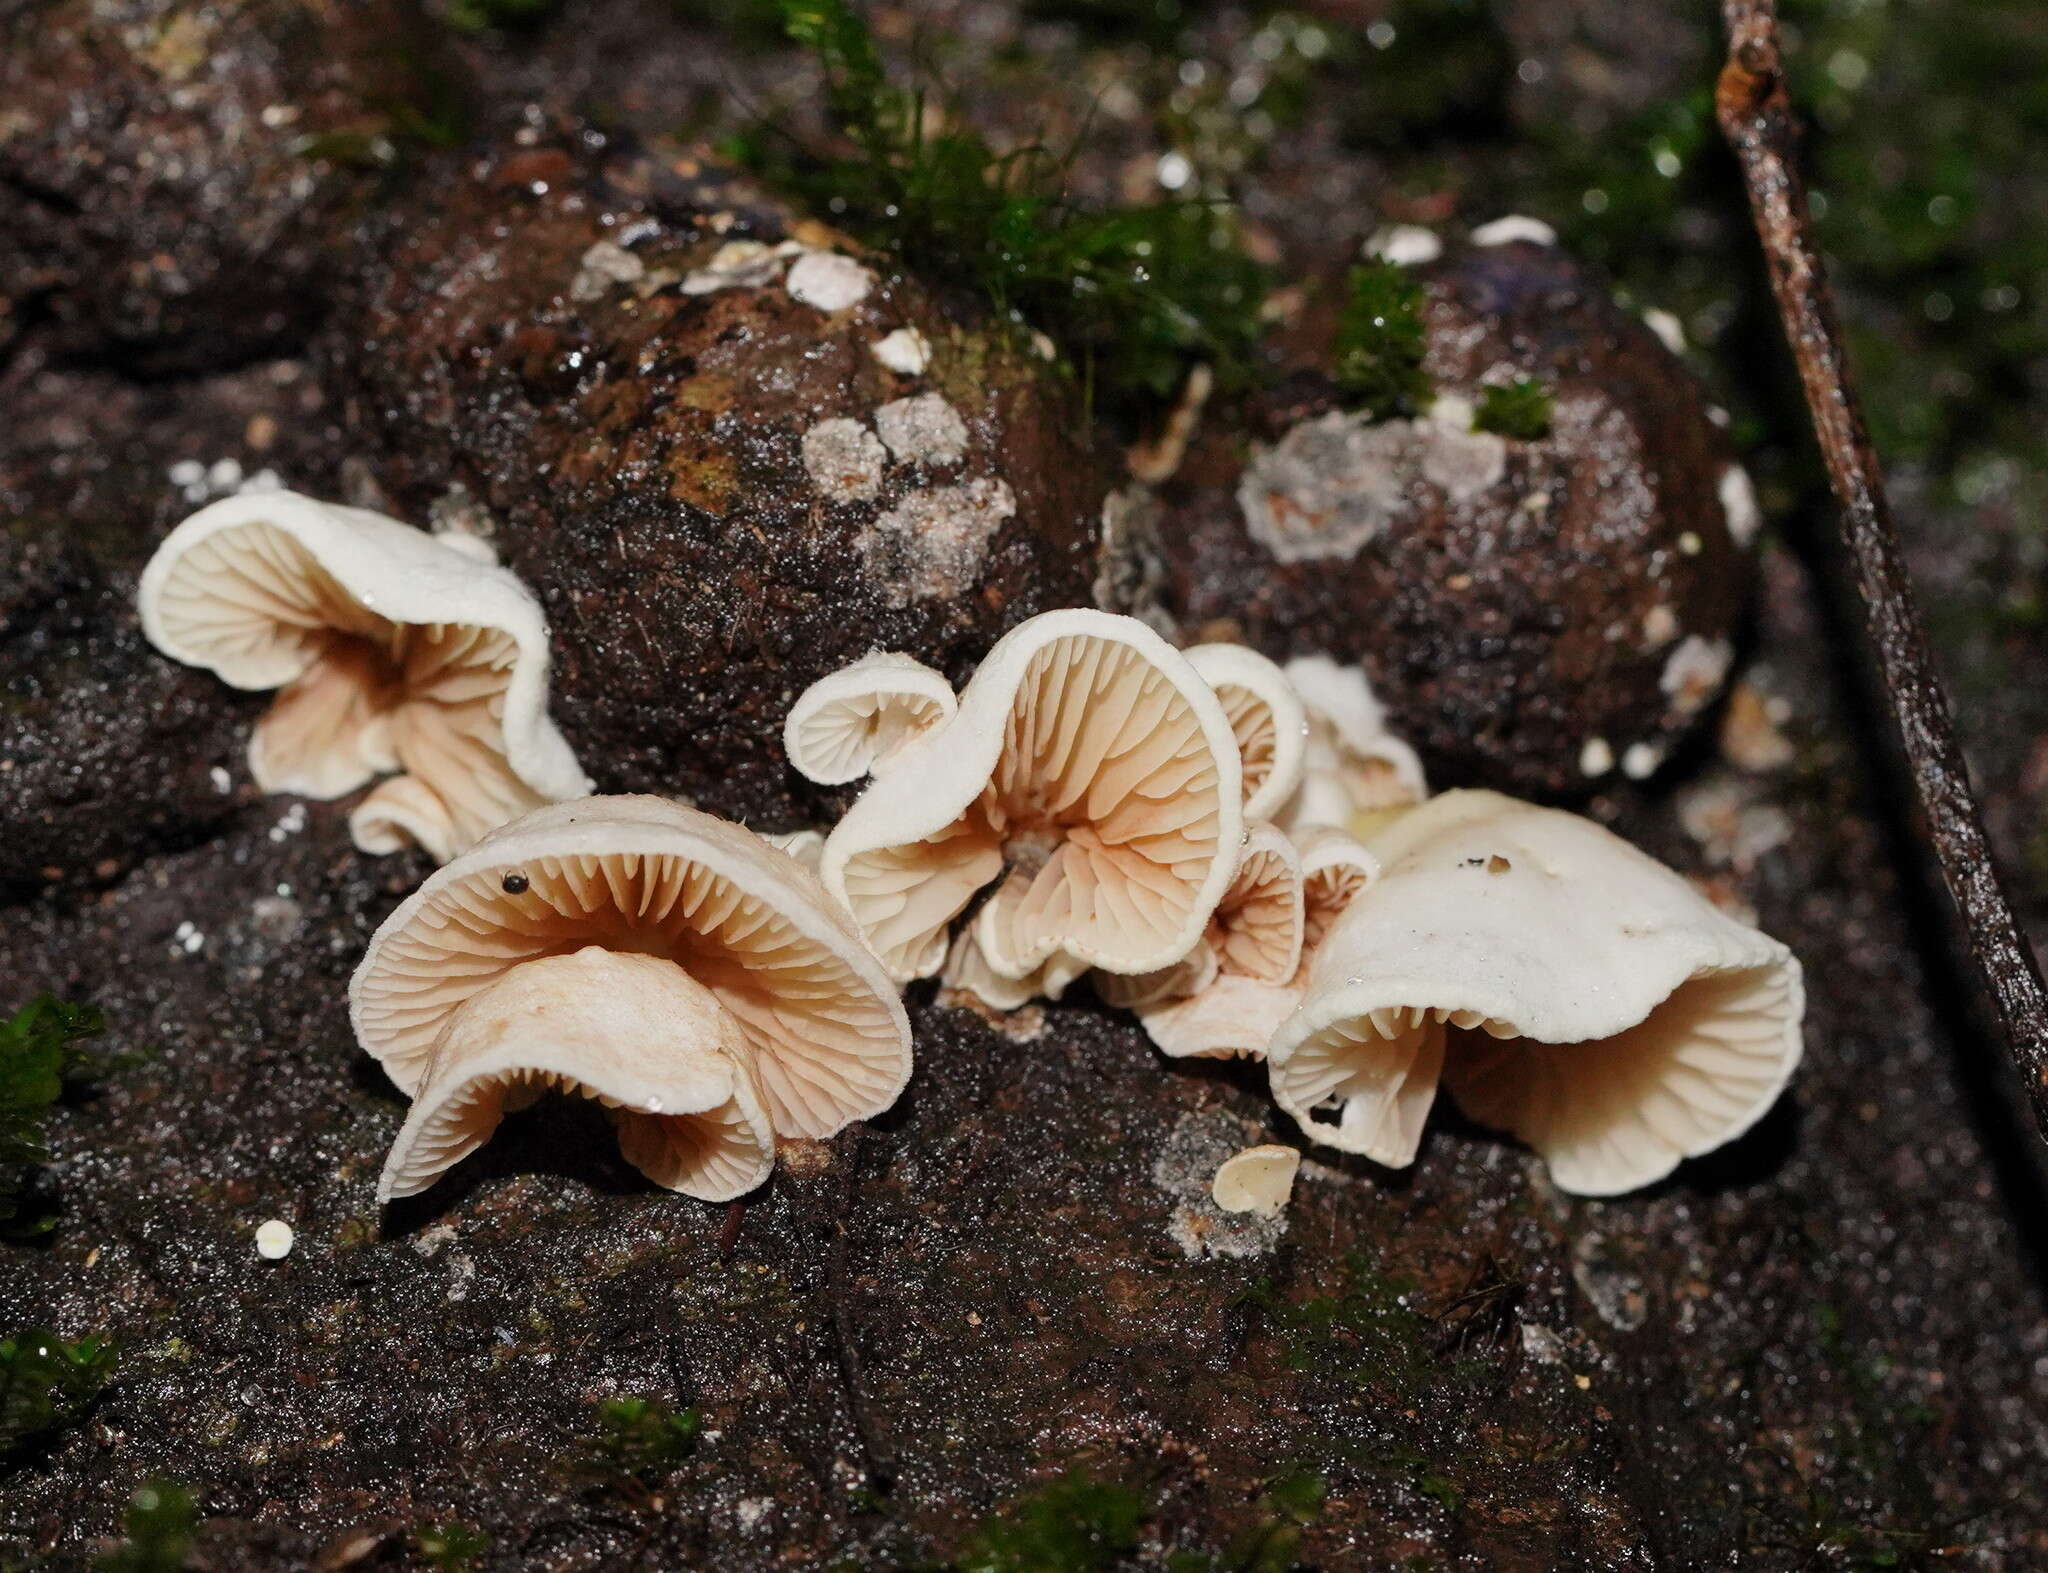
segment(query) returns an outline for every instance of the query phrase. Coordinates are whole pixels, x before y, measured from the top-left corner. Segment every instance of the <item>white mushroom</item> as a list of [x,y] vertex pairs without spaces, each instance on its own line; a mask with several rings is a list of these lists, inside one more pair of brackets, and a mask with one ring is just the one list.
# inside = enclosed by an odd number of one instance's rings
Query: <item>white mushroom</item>
[[957,707],[953,689],[940,673],[907,655],[877,651],[811,684],[793,705],[784,727],[784,745],[792,765],[806,777],[823,785],[841,785],[878,771],[914,737],[952,718]]
[[1212,1183],[1212,1196],[1218,1208],[1227,1213],[1249,1212],[1268,1217],[1277,1215],[1288,1203],[1301,1159],[1300,1151],[1288,1146],[1273,1144],[1250,1147],[1236,1153],[1219,1165]]
[[956,936],[940,974],[941,988],[971,994],[990,1010],[1004,1013],[1017,1011],[1035,999],[1061,1000],[1069,987],[1088,970],[1062,954],[1056,954],[1019,980],[1005,977],[987,965],[971,924],[963,926]]
[[512,574],[394,520],[280,491],[225,498],[188,518],[166,538],[142,575],[138,604],[145,633],[166,655],[210,669],[237,688],[282,690],[251,736],[248,762],[262,790],[336,798],[394,771],[353,811],[350,827],[363,850],[388,853],[413,839],[444,862],[489,830],[546,802],[580,795],[591,787],[547,713],[548,635],[539,605]]
[[[768,1119],[778,1136],[820,1139],[891,1106],[908,1079],[911,1063],[909,1028],[896,992],[849,923],[802,864],[747,830],[655,797],[595,797],[545,808],[497,832],[433,875],[379,927],[350,985],[351,1016],[358,1040],[402,1089],[423,1096],[444,1038],[472,1031],[454,1024],[465,1001],[503,986],[533,963],[597,947],[616,956],[651,958],[681,979],[669,988],[673,1004],[689,997],[698,1021],[714,1001],[747,1051]],[[612,1085],[557,1061],[534,1066],[620,1097]],[[610,1008],[599,994],[562,1013]]]
[[1315,956],[1306,1001],[1275,1038],[1269,1059],[1275,1097],[1313,1139],[1398,1166],[1412,1161],[1440,1075],[1471,1117],[1516,1133],[1543,1155],[1562,1190],[1605,1196],[1645,1185],[1746,1130],[1773,1104],[1800,1057],[1803,992],[1799,965],[1783,945],[1724,915],[1682,878],[1593,822],[1485,792],[1449,792],[1396,819],[1373,843],[1385,870],[1351,906]]
[[1243,832],[1238,746],[1215,694],[1182,656],[1136,619],[1089,610],[1064,610],[1031,618],[996,643],[962,694],[956,715],[905,744],[827,839],[823,870],[826,885],[854,916],[892,977],[904,981],[938,972],[948,951],[948,927],[987,884],[1003,882],[975,919],[982,956],[1002,976],[1020,980],[1062,951],[1076,964],[1124,974],[1151,971],[1177,960],[1193,947],[1234,871]]
[[419,1193],[489,1139],[508,1109],[522,1107],[550,1089],[596,1099],[614,1121],[623,1156],[657,1184],[708,1201],[729,1200],[762,1184],[773,1168],[775,1135],[750,1069],[752,1054],[738,1020],[712,991],[670,960],[591,947],[520,963],[469,995],[451,1011],[437,1036],[410,1112],[388,1156],[378,1190],[380,1202]]
[[1239,745],[1246,819],[1270,819],[1300,786],[1308,734],[1308,716],[1290,681],[1275,663],[1243,645],[1215,643],[1190,647],[1185,653],[1190,663],[1212,685]]
[[1387,729],[1384,711],[1361,668],[1341,665],[1325,656],[1307,656],[1288,661],[1284,673],[1304,704],[1309,724],[1302,783],[1296,795],[1279,810],[1276,820],[1291,832],[1319,824],[1364,830],[1377,815],[1422,801],[1428,791],[1422,767],[1413,749]]
[[1310,827],[1298,835],[1296,853],[1301,909],[1299,960],[1290,975],[1276,979],[1218,967],[1213,977],[1190,990],[1186,996],[1141,1004],[1136,1008],[1149,1037],[1168,1057],[1264,1057],[1276,1032],[1303,1002],[1312,958],[1341,913],[1377,875],[1377,862],[1363,844],[1347,833],[1331,827]]
[[1254,825],[1232,880],[1210,916],[1204,934],[1187,954],[1167,968],[1131,977],[1106,974],[1097,980],[1098,991],[1109,1004],[1137,1008],[1201,993],[1224,975],[1283,985],[1293,977],[1299,963],[1303,926],[1302,874],[1299,855],[1293,843],[1272,825]]

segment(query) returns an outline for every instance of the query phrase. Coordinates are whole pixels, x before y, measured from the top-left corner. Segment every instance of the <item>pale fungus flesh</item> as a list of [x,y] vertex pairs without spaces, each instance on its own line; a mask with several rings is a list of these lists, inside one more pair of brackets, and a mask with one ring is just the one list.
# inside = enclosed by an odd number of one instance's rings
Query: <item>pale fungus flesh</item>
[[146,636],[172,658],[210,669],[237,689],[281,691],[252,734],[247,758],[261,789],[332,800],[386,776],[351,814],[351,832],[365,852],[389,852],[415,841],[443,862],[491,829],[545,803],[582,794],[590,785],[548,714],[548,634],[538,603],[510,572],[390,518],[279,491],[227,497],[186,519],[164,541],[143,573],[138,604]]
[[1319,824],[1365,832],[1384,815],[1420,803],[1429,793],[1423,769],[1413,749],[1388,729],[1385,712],[1361,669],[1320,656],[1291,659],[1283,670],[1307,710],[1308,732],[1300,789],[1277,811],[1276,820],[1292,833]]
[[1065,610],[1031,618],[997,642],[962,693],[955,715],[905,744],[826,840],[824,883],[853,916],[891,976],[901,983],[940,971],[950,946],[950,926],[987,885],[1002,882],[973,919],[982,957],[998,975],[1021,980],[1060,953],[1079,966],[1124,973],[1152,972],[1191,950],[1235,869],[1243,828],[1238,745],[1214,693],[1182,656],[1136,619],[1087,610]]
[[909,1027],[896,991],[846,918],[800,861],[748,831],[656,797],[594,797],[545,808],[497,832],[434,874],[379,927],[350,985],[351,1016],[359,1041],[404,1091],[419,1092],[450,1017],[472,996],[531,963],[590,948],[670,962],[711,995],[735,1023],[776,1135],[822,1139],[893,1104],[912,1067]]
[[1329,933],[1310,967],[1305,1000],[1276,1037],[1268,1060],[1275,1097],[1313,1139],[1399,1167],[1412,1161],[1440,1080],[1471,1117],[1521,1137],[1543,1157],[1560,1189],[1590,1196],[1616,1194],[1656,1182],[1680,1163],[1740,1136],[1773,1105],[1800,1059],[1803,989],[1799,965],[1783,945],[1724,914],[1681,877],[1592,821],[1483,791],[1448,792],[1396,819],[1372,844],[1384,867]]
[[1264,1217],[1277,1216],[1288,1204],[1302,1157],[1298,1150],[1278,1143],[1249,1147],[1232,1155],[1217,1168],[1210,1193],[1218,1208],[1227,1213],[1250,1213]]
[[940,673],[906,655],[878,651],[811,684],[793,705],[784,726],[784,747],[795,769],[822,785],[843,785],[881,770],[911,739],[951,718],[957,706],[953,689]]

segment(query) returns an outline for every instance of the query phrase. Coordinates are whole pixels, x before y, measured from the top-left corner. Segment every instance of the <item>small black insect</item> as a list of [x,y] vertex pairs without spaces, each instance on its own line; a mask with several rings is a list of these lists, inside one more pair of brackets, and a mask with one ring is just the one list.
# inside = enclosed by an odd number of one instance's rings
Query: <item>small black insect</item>
[[517,895],[526,892],[529,887],[529,880],[525,875],[514,872],[504,876],[501,883],[503,891],[508,894]]

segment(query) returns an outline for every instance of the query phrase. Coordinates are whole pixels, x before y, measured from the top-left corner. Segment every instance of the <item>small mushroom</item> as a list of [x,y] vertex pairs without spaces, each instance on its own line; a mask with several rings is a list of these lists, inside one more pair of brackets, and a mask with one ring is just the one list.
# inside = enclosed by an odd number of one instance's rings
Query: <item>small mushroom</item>
[[997,642],[962,693],[956,714],[905,743],[827,839],[822,872],[827,887],[851,912],[892,977],[903,982],[939,971],[949,950],[949,927],[987,884],[1003,881],[975,918],[977,943],[987,964],[1002,977],[1023,979],[1058,953],[1100,971],[1141,974],[1171,964],[1194,947],[1234,871],[1244,829],[1237,744],[1214,693],[1184,657],[1136,619],[1089,610],[1065,610],[1032,617]]
[[1019,980],[996,973],[983,956],[972,925],[965,925],[956,936],[940,975],[942,990],[958,990],[972,995],[990,1010],[1002,1013],[1017,1011],[1035,999],[1061,1000],[1070,985],[1087,971],[1067,956],[1056,954]]
[[437,1037],[410,1112],[387,1158],[379,1188],[380,1202],[419,1193],[490,1138],[505,1113],[553,1089],[596,1099],[612,1117],[624,1157],[656,1184],[708,1201],[726,1201],[757,1187],[772,1171],[776,1137],[750,1069],[753,1054],[739,1023],[712,991],[671,960],[592,947],[519,963],[468,996],[450,1012]]
[[250,738],[251,772],[261,789],[332,800],[389,774],[350,815],[351,833],[365,852],[391,852],[414,840],[443,862],[490,830],[544,803],[585,794],[591,785],[548,716],[548,634],[539,605],[511,573],[392,519],[282,491],[231,496],[192,515],[167,536],[142,575],[138,604],[145,633],[158,648],[179,661],[209,668],[236,688],[282,690]]
[[1275,1038],[1268,1060],[1275,1097],[1313,1139],[1399,1167],[1412,1161],[1440,1078],[1472,1118],[1515,1133],[1543,1155],[1559,1188],[1588,1196],[1616,1194],[1658,1181],[1680,1163],[1741,1135],[1774,1103],[1801,1056],[1801,968],[1786,947],[1720,912],[1685,880],[1594,822],[1483,791],[1445,793],[1395,820],[1372,844],[1385,867],[1331,931],[1310,968],[1307,999]]
[[1290,832],[1312,825],[1332,825],[1364,833],[1382,814],[1418,803],[1429,794],[1424,774],[1414,750],[1387,729],[1384,711],[1362,670],[1317,655],[1290,660],[1284,672],[1307,710],[1308,736],[1300,789],[1275,817]]
[[[624,977],[600,971],[588,952],[633,959],[636,993],[667,998],[675,1054],[698,1056],[660,1072],[706,1090],[717,1077],[699,1051],[713,1047],[750,1071],[775,1136],[822,1139],[893,1104],[912,1068],[909,1027],[896,991],[846,920],[805,867],[749,831],[658,798],[614,795],[549,806],[499,830],[431,877],[379,927],[350,985],[351,1016],[358,1040],[402,1089],[424,1100],[447,1084],[452,1055],[503,1076],[522,1054],[521,1071],[567,1079],[650,1113],[620,1090],[651,1086],[666,1105],[677,1093],[653,1075],[632,1082],[637,1026],[621,1030],[617,1056],[566,1060],[533,1058],[541,1041],[511,1013],[466,1003],[484,994],[528,1002],[546,997],[522,981],[531,966],[572,955],[586,965],[546,970],[550,986],[572,975]],[[611,986],[561,997],[550,1013],[563,1024],[557,1045],[572,1049],[604,1039],[609,1012],[626,1009]],[[739,1141],[745,1077],[732,1077],[731,1109],[719,1115]]]
[[842,785],[878,771],[913,738],[951,718],[957,709],[953,688],[940,673],[907,655],[878,651],[811,684],[794,704],[784,725],[784,747],[795,769],[821,785]]
[[1282,670],[1272,661],[1243,645],[1216,643],[1190,647],[1185,653],[1190,663],[1211,684],[1239,743],[1246,819],[1270,819],[1300,786],[1309,731],[1306,709]]
[[1277,980],[1224,968],[1185,996],[1138,1005],[1138,1014],[1150,1038],[1168,1057],[1264,1057],[1276,1032],[1303,1002],[1313,956],[1345,909],[1377,875],[1378,863],[1364,845],[1346,832],[1330,827],[1310,827],[1295,838],[1301,913],[1299,960],[1290,974]]
[[1289,1200],[1302,1157],[1298,1150],[1282,1144],[1252,1146],[1234,1154],[1219,1166],[1212,1182],[1211,1195],[1219,1209],[1228,1213],[1251,1213],[1265,1217],[1278,1216]]
[[1134,1009],[1199,994],[1225,975],[1268,984],[1284,984],[1292,978],[1299,964],[1303,927],[1302,875],[1299,854],[1290,838],[1269,824],[1253,826],[1232,882],[1212,912],[1204,934],[1188,954],[1167,968],[1137,976],[1102,975],[1096,987],[1107,1003]]

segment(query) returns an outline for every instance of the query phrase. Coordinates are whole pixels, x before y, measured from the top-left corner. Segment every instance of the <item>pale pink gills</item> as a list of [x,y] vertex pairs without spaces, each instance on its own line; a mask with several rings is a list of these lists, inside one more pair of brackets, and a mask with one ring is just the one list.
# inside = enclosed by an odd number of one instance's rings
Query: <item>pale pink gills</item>
[[1304,705],[1308,719],[1308,735],[1300,788],[1274,816],[1283,827],[1294,833],[1313,825],[1329,825],[1356,831],[1372,824],[1379,815],[1420,802],[1429,794],[1422,767],[1412,748],[1388,730],[1384,711],[1361,668],[1340,665],[1324,656],[1292,659],[1283,670]]
[[1592,821],[1485,792],[1456,790],[1399,816],[1371,845],[1384,866],[1328,934],[1309,970],[1307,999],[1273,1041],[1268,1064],[1275,1097],[1313,1139],[1398,1166],[1412,1162],[1440,1078],[1472,1117],[1515,1133],[1538,1151],[1563,1191],[1610,1195],[1645,1186],[1746,1131],[1776,1100],[1800,1059],[1803,989],[1799,964],[1782,944],[1725,915],[1685,880]]
[[1378,865],[1364,845],[1343,831],[1314,826],[1296,838],[1301,909],[1299,960],[1290,975],[1278,980],[1223,970],[1183,998],[1166,998],[1137,1007],[1143,1024],[1154,1044],[1169,1057],[1264,1057],[1275,1034],[1302,1002],[1313,954],[1343,911],[1376,876]]
[[810,779],[824,785],[842,785],[882,771],[910,740],[951,718],[957,709],[954,692],[942,674],[906,655],[879,651],[814,683],[798,698],[785,723],[784,746],[793,767]]
[[1279,665],[1243,645],[1214,643],[1190,647],[1185,653],[1190,663],[1212,685],[1239,745],[1245,813],[1248,820],[1271,819],[1294,796],[1301,784],[1309,729],[1305,707]]
[[364,851],[389,852],[415,841],[443,862],[489,830],[535,807],[590,791],[590,784],[548,714],[548,634],[538,603],[510,572],[479,558],[475,540],[455,546],[391,519],[282,491],[225,498],[188,518],[165,539],[142,575],[138,604],[145,633],[166,655],[213,671],[238,689],[282,689],[250,738],[251,773],[261,789],[331,800],[390,775],[351,815],[351,831]]
[[592,947],[671,962],[708,991],[736,1022],[773,1128],[779,1136],[821,1139],[893,1105],[911,1073],[911,1033],[896,991],[846,917],[799,861],[742,828],[655,797],[615,795],[550,806],[500,830],[430,877],[377,931],[350,985],[351,1016],[359,1041],[403,1090],[419,1089],[446,1021],[473,994],[532,962]]
[[1036,999],[1058,1001],[1086,969],[1064,955],[1056,954],[1020,980],[1005,977],[991,969],[982,954],[972,925],[966,925],[956,935],[940,976],[941,988],[971,995],[988,1009],[1000,1013],[1015,1012]]
[[1234,871],[1243,832],[1238,746],[1216,696],[1183,656],[1135,618],[1070,609],[1031,618],[997,642],[961,695],[956,715],[905,744],[826,840],[824,882],[857,920],[892,977],[900,983],[939,972],[949,949],[951,924],[987,884],[1004,882],[976,918],[981,955],[998,975],[1022,980],[1058,953],[1100,970],[1135,974],[1166,966],[1191,950]]
[[1200,993],[1220,976],[1233,976],[1270,984],[1284,984],[1294,976],[1300,957],[1304,917],[1300,856],[1291,840],[1269,824],[1253,826],[1233,879],[1211,915],[1202,937],[1188,954],[1168,968],[1137,976],[1102,975],[1097,981],[1097,990],[1109,1004],[1136,1008]]
[[773,1170],[776,1137],[749,1066],[754,1056],[739,1022],[711,991],[673,961],[593,947],[522,963],[498,975],[448,1013],[435,1040],[411,1110],[387,1158],[378,1190],[382,1202],[424,1191],[490,1138],[506,1112],[525,1107],[550,1090],[595,1099],[612,1118],[623,1156],[657,1185],[711,1202],[730,1200],[759,1186]]

